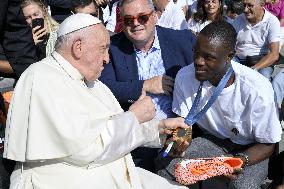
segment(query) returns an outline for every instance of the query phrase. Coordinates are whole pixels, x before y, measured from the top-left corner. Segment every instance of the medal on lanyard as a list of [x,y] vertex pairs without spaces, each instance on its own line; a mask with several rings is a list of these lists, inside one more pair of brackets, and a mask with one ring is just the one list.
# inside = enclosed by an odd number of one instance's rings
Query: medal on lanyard
[[[212,105],[218,97],[226,85],[230,77],[233,72],[233,69],[231,65],[230,66],[214,91],[213,94],[206,104],[202,109],[202,110],[197,113],[196,114],[197,110],[200,100],[202,91],[203,82],[200,83],[197,93],[191,108],[188,114],[185,119],[185,123],[190,127],[187,129],[183,129],[179,128],[174,131],[172,135],[176,138],[179,138],[187,141],[190,142],[192,138],[192,125],[198,121],[206,112]],[[163,157],[167,157],[171,151],[172,147],[174,146],[174,142],[172,141],[167,147],[165,151],[163,153]]]

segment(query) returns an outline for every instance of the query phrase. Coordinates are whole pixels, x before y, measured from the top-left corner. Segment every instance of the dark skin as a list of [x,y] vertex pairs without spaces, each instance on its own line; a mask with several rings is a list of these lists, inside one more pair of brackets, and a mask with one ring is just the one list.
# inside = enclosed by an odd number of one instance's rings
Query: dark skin
[[[234,55],[234,52],[229,50],[229,48],[222,45],[221,40],[215,39],[217,40],[211,39],[211,40],[201,34],[199,34],[195,48],[194,57],[195,73],[196,79],[200,81],[204,81],[208,80],[212,85],[217,86],[220,81],[228,68],[231,60]],[[250,147],[243,152],[248,155],[250,165],[256,164],[270,157],[274,150],[275,144],[255,143]],[[226,86],[227,87],[233,84],[235,77],[233,73]],[[224,175],[230,179],[235,179],[237,176],[236,172],[235,174],[230,174]],[[243,158],[241,159],[244,161],[246,160]],[[240,170],[234,170],[237,172]]]

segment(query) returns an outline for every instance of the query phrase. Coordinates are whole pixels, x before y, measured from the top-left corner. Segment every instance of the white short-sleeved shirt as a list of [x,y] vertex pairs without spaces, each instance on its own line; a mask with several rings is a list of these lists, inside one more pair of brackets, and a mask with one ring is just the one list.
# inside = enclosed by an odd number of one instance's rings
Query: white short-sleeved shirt
[[170,1],[167,5],[164,12],[162,14],[158,21],[157,25],[167,28],[169,28],[177,30],[181,30],[188,29],[188,25],[186,19],[185,20],[185,15],[181,7],[173,2],[174,1]]
[[[282,130],[280,124],[274,100],[273,89],[269,81],[259,73],[247,67],[232,61],[232,65],[235,73],[235,80],[233,84],[223,90],[218,98],[201,119],[197,122],[204,131],[222,139],[229,138],[233,142],[237,144],[245,145],[257,142],[262,143],[275,143],[281,140],[281,134]],[[176,77],[173,98],[173,111],[177,114],[183,117],[186,117],[191,107],[199,86],[200,82],[195,79],[195,72],[194,65],[192,64],[181,69],[178,73]],[[204,83],[198,111],[205,105],[213,93],[215,87],[206,80]],[[238,134],[235,134],[237,130]]]
[[250,56],[262,54],[267,54],[269,51],[269,44],[273,42],[280,42],[280,23],[278,19],[273,15],[269,12],[264,9],[265,12],[263,18],[260,22],[253,26],[248,22],[244,14],[238,16],[233,23],[233,25],[237,32],[238,33],[237,38],[236,51],[236,55],[243,60],[246,56]]
[[208,20],[202,23],[201,22],[197,22],[193,19],[190,19],[188,23],[188,28],[192,31],[196,33],[198,33],[206,26],[210,23],[212,22],[210,21],[208,21]]

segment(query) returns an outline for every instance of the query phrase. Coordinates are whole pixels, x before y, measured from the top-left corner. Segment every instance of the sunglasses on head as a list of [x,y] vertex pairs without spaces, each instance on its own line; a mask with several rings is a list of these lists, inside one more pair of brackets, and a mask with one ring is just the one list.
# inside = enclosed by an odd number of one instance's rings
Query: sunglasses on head
[[148,14],[141,14],[135,17],[136,16],[125,16],[123,17],[123,21],[125,25],[126,26],[130,26],[134,25],[134,21],[136,18],[138,22],[143,25],[147,23],[149,19],[150,16],[152,15],[153,11]]

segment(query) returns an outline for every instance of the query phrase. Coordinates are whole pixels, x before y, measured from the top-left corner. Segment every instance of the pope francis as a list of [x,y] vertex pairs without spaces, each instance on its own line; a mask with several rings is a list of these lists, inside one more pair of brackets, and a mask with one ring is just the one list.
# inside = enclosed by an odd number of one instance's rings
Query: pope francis
[[29,67],[21,76],[14,91],[9,110],[6,129],[4,158],[17,161],[16,166],[11,176],[11,189],[109,189],[148,189],[159,188],[166,189],[187,187],[175,185],[156,175],[140,168],[135,167],[129,152],[140,145],[151,146],[158,146],[163,145],[163,134],[168,133],[178,127],[187,128],[182,118],[178,118],[159,121],[153,119],[155,111],[151,98],[144,95],[130,107],[129,111],[123,112],[119,104],[109,89],[97,79],[103,69],[103,64],[108,63],[109,59],[108,50],[110,41],[107,31],[98,19],[88,14],[76,14],[69,17],[60,25],[55,50],[51,56]]

